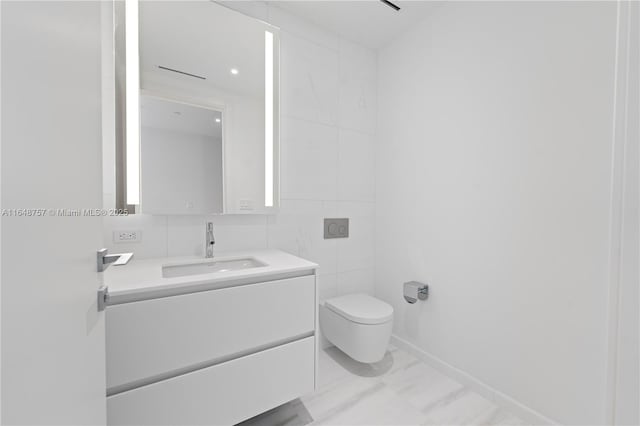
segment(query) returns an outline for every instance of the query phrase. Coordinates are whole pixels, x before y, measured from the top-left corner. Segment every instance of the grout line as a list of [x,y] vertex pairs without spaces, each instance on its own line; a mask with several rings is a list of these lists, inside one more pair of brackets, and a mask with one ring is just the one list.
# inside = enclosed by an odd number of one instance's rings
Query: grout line
[[169,258],[169,226],[168,222],[169,220],[168,216],[164,216],[165,237],[165,256]]
[[370,200],[348,199],[313,199],[309,198],[289,197],[282,197],[281,200],[290,201],[295,201],[318,202],[340,203],[341,202],[346,203],[350,202],[352,203],[371,204],[375,204],[375,200]]

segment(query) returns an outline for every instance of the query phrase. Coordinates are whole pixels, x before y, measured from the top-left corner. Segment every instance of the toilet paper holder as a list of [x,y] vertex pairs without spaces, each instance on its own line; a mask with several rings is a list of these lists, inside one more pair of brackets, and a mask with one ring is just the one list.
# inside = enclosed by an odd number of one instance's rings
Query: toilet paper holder
[[409,304],[413,304],[417,302],[417,300],[426,300],[429,294],[429,290],[428,285],[420,282],[414,281],[404,282],[404,298]]

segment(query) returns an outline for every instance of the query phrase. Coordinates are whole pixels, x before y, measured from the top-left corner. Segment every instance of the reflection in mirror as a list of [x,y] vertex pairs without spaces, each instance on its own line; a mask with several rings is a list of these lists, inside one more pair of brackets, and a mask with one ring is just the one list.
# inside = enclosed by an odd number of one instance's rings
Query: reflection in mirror
[[143,197],[142,212],[154,214],[218,214],[223,212],[223,173],[222,112],[205,108],[149,96],[142,96],[140,100],[141,110],[140,118],[141,156],[141,190]]
[[[135,4],[137,8],[127,7],[128,18],[116,17],[117,22],[126,22],[125,43],[116,44],[116,58],[126,58],[126,72],[116,70],[116,75],[126,75],[126,105],[126,115],[121,112],[117,116],[126,119],[126,131],[121,133],[120,152],[124,153],[124,185],[117,185],[126,196],[116,198],[135,205],[135,211],[154,214],[271,213],[279,206],[279,29],[210,1],[143,1],[127,0],[127,4]],[[198,128],[186,128],[196,125],[197,117],[225,112],[215,137]],[[217,141],[217,147],[179,142],[188,135],[203,134]],[[180,126],[173,112],[183,112],[181,129],[167,128],[170,123]],[[166,136],[171,133],[184,135],[171,139]],[[176,104],[189,110],[175,111]],[[193,148],[194,152],[181,152],[187,147]],[[150,116],[152,110],[163,120]],[[125,45],[126,54],[117,51]]]

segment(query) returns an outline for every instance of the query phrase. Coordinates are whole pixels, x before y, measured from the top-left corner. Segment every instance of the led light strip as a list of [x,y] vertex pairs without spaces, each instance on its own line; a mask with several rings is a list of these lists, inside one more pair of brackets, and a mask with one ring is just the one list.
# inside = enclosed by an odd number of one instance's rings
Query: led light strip
[[265,207],[273,207],[274,201],[274,166],[273,162],[274,154],[274,128],[273,124],[274,114],[274,78],[273,74],[274,56],[274,44],[273,35],[270,31],[265,31]]
[[140,117],[139,78],[139,41],[138,0],[125,0],[125,38],[126,60],[126,204],[131,205],[140,205]]

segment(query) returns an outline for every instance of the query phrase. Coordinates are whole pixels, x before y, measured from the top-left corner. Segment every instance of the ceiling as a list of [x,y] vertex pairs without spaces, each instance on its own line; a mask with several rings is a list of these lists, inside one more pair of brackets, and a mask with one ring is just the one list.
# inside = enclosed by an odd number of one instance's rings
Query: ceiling
[[377,0],[326,0],[322,1],[312,0],[298,0],[296,1],[273,1],[268,3],[277,6],[318,25],[339,34],[347,39],[371,48],[378,48],[383,47],[413,25],[426,18],[442,2],[430,1],[391,1],[402,8],[399,12]]

